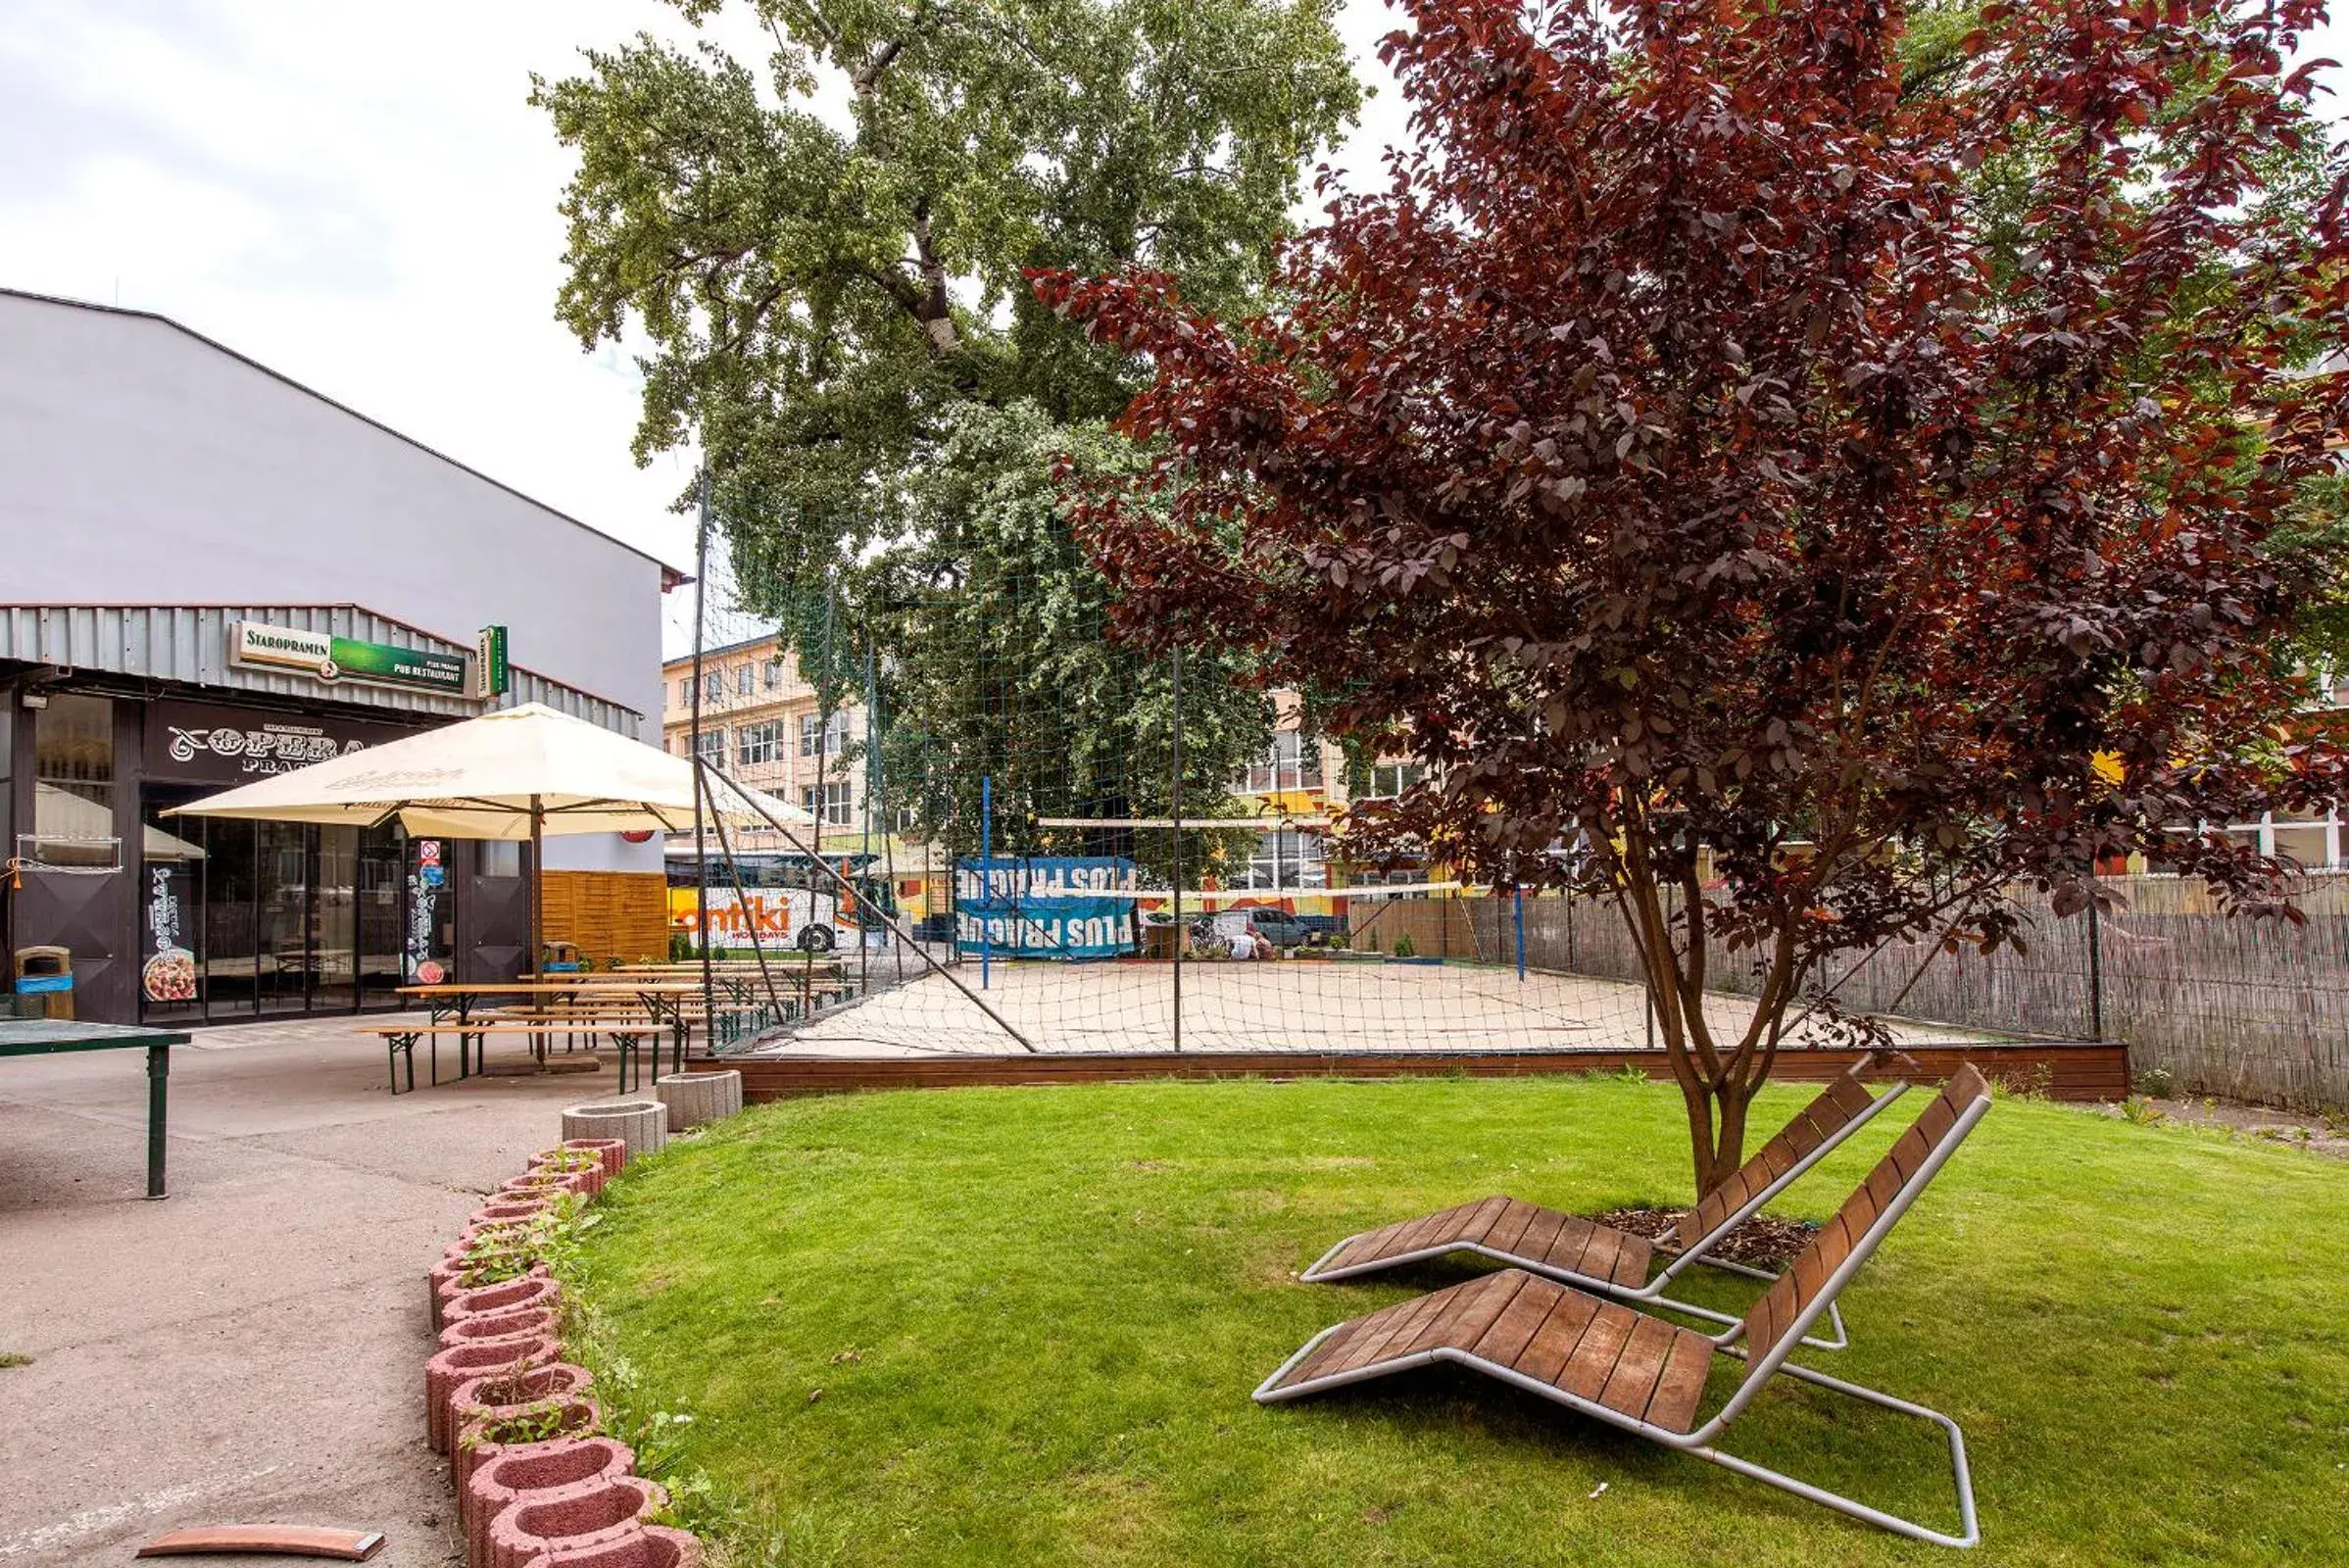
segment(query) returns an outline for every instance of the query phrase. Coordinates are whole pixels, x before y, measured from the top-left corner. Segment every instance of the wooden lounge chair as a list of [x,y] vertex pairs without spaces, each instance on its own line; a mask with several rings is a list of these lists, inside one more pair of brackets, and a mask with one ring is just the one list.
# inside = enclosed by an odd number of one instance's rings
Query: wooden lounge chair
[[[1735,1172],[1681,1218],[1670,1242],[1662,1243],[1499,1195],[1346,1238],[1334,1246],[1299,1276],[1313,1283],[1349,1279],[1456,1252],[1480,1254],[1524,1270],[1630,1300],[1654,1300],[1724,1325],[1736,1320],[1725,1314],[1669,1301],[1664,1294],[1676,1276],[1697,1263],[1766,1281],[1777,1277],[1759,1269],[1707,1256],[1710,1249],[1904,1093],[1908,1084],[1897,1078],[1881,1094],[1871,1095],[1862,1078],[1883,1071],[1916,1071],[1916,1062],[1898,1053],[1873,1052],[1854,1063]],[[1842,1348],[1847,1343],[1838,1313],[1832,1313],[1832,1336],[1810,1341],[1815,1348]],[[1663,1269],[1648,1277],[1659,1249],[1670,1256]]]
[[[1323,1330],[1254,1391],[1258,1403],[1279,1402],[1442,1361],[1454,1362],[1611,1424],[1914,1540],[1969,1547],[1981,1539],[1961,1430],[1941,1413],[1788,1362],[1788,1355],[1989,1107],[1988,1090],[1978,1070],[1964,1066],[1804,1250],[1738,1323],[1710,1336],[1515,1268],[1491,1273]],[[1959,1534],[1938,1532],[1720,1450],[1714,1440],[1779,1373],[1940,1425],[1947,1437],[1960,1517]],[[1744,1358],[1745,1374],[1721,1409],[1700,1424],[1695,1417],[1717,1355]]]

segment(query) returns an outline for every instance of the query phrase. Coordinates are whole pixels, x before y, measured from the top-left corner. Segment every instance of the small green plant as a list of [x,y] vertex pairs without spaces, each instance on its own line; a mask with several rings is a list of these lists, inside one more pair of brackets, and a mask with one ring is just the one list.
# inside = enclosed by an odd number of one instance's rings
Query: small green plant
[[2152,1098],[2166,1099],[2173,1098],[2177,1087],[2175,1075],[2169,1068],[2157,1065],[2144,1068],[2134,1073],[2134,1084],[2139,1093]]
[[0,1369],[10,1369],[19,1368],[32,1364],[34,1357],[21,1352],[0,1352]]
[[1407,958],[1416,956],[1418,951],[1410,935],[1406,934],[1397,938],[1393,949],[1393,956],[1398,958]]
[[2143,1096],[2131,1095],[2122,1102],[2120,1107],[2122,1116],[2132,1124],[2140,1126],[2155,1126],[2166,1120],[2166,1113]]
[[1612,1081],[1621,1084],[1644,1086],[1652,1081],[1644,1069],[1635,1064],[1627,1063],[1612,1074],[1605,1075]]
[[559,1437],[583,1435],[568,1431],[569,1409],[563,1401],[557,1400],[528,1406],[500,1415],[483,1418],[465,1435],[465,1446],[507,1446],[546,1442]]

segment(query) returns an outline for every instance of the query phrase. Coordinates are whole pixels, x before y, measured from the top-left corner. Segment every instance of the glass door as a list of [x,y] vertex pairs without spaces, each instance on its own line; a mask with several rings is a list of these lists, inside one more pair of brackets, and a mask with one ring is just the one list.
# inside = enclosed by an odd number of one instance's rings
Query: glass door
[[202,819],[205,851],[202,926],[203,991],[207,1021],[216,1023],[240,1021],[254,1016],[257,1008],[259,945],[256,914],[256,825],[252,821],[221,818]]
[[360,830],[358,853],[357,909],[359,1005],[363,1007],[398,1005],[397,988],[402,982],[402,955],[405,924],[403,906],[403,844],[388,825]]
[[358,892],[360,829],[355,826],[325,825],[315,828],[314,872],[310,902],[310,1009],[320,1011],[349,1011],[358,1005]]
[[258,933],[259,1009],[264,1015],[307,1010],[310,970],[311,829],[303,823],[256,822],[256,895]]

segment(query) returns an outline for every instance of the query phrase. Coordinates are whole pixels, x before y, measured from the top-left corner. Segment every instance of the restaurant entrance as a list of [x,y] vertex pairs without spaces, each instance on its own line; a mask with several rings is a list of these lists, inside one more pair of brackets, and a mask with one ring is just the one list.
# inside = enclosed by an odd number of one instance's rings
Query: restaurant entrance
[[142,934],[141,1015],[146,1021],[232,1022],[271,1016],[397,1005],[407,920],[403,842],[390,826],[364,827],[171,816],[162,813],[212,792],[201,787],[150,787],[142,793],[142,851],[138,886]]

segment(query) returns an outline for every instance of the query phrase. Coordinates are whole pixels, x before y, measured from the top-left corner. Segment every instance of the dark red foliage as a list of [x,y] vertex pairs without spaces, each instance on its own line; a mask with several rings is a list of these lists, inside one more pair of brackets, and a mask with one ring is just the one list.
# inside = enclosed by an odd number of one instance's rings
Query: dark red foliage
[[[1418,842],[1479,875],[1536,885],[1579,877],[1615,895],[1648,957],[1665,1037],[1689,1092],[1699,1176],[1736,1164],[1744,1096],[1766,1071],[1785,1010],[1836,953],[1920,935],[1994,943],[2018,936],[1997,888],[2031,882],[2081,907],[2096,858],[2156,849],[2252,910],[2282,910],[2279,867],[2200,827],[2338,798],[2344,754],[2302,710],[2311,688],[2270,653],[2303,590],[2262,557],[2266,533],[2342,430],[2349,377],[2296,373],[2349,322],[2338,157],[2316,150],[2319,212],[2264,200],[2263,173],[2308,125],[2309,73],[2281,69],[2318,5],[2059,0],[1987,8],[1961,64],[1925,91],[1905,91],[1894,56],[1902,11],[1881,0],[1407,1],[1410,27],[1386,42],[1422,141],[1380,193],[1339,199],[1286,260],[1278,314],[1231,325],[1191,313],[1163,276],[1037,277],[1043,298],[1156,367],[1124,426],[1161,449],[1154,507],[1117,490],[1082,495],[1079,513],[1138,639],[1237,639],[1315,699],[1332,728],[1441,765],[1440,780],[1360,828],[1372,842]],[[1757,964],[1765,1001],[1750,1030],[1719,1039],[1695,1005],[1710,962]],[[2030,197],[2005,209],[1982,196],[2021,168]]]

